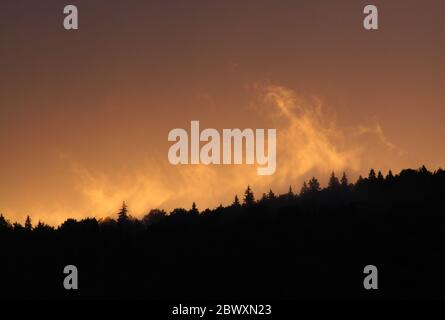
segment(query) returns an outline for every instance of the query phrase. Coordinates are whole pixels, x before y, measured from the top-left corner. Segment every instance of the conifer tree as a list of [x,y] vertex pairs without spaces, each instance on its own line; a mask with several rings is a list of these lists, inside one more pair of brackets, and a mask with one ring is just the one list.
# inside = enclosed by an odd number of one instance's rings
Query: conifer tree
[[239,199],[237,195],[235,195],[234,200],[232,204],[232,206],[238,207],[239,205],[240,207],[240,203]]
[[292,191],[292,186],[289,186],[289,189],[287,194],[289,198],[293,198],[294,196],[293,189]]
[[191,214],[199,214],[199,210],[198,210],[195,202],[193,202],[192,205],[192,207],[190,211]]
[[382,175],[381,171],[378,171],[377,180],[379,183],[383,183],[384,179],[383,175]]
[[386,179],[387,182],[392,182],[394,178],[394,176],[391,170],[389,170],[389,171],[385,179]]
[[120,210],[118,213],[118,223],[122,224],[123,223],[127,222],[129,220],[128,213],[128,209],[126,204],[125,201],[124,201]]
[[25,225],[24,226],[26,230],[32,230],[32,224],[30,216],[28,215],[25,221]]
[[337,177],[336,177],[334,172],[332,172],[331,176],[328,183],[328,188],[333,189],[338,189],[340,187],[340,183]]
[[371,181],[375,181],[376,179],[376,174],[374,170],[375,169],[371,169],[369,173],[368,179]]
[[300,191],[300,195],[304,195],[308,193],[309,189],[307,185],[306,181],[304,181],[302,187]]
[[346,188],[349,186],[348,179],[344,171],[340,182],[341,183],[341,187]]
[[248,186],[244,194],[243,203],[246,206],[252,206],[255,202],[254,194],[253,193],[249,185]]
[[318,180],[314,177],[309,181],[309,188],[310,192],[317,192],[321,190],[320,184]]

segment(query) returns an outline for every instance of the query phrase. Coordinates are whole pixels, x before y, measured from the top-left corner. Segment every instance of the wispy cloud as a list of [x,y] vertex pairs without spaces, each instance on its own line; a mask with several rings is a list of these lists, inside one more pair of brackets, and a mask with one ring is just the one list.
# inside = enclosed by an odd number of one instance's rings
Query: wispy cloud
[[[258,122],[264,129],[277,128],[277,169],[273,176],[258,176],[255,166],[241,165],[193,165],[173,166],[168,163],[167,155],[159,154],[145,160],[142,165],[119,169],[109,172],[86,167],[71,157],[65,157],[77,182],[77,190],[83,200],[78,205],[75,217],[90,216],[104,217],[115,214],[124,199],[134,215],[141,216],[151,208],[159,207],[169,210],[176,207],[190,207],[194,200],[201,209],[231,203],[236,192],[239,196],[248,184],[252,186],[257,196],[271,188],[279,192],[287,190],[290,183],[297,189],[310,174],[326,176],[332,171],[359,171],[366,168],[362,168],[362,159],[368,156],[367,151],[357,140],[358,136],[369,135],[374,144],[379,143],[390,151],[396,149],[395,145],[389,141],[378,122],[369,127],[362,124],[352,125],[347,128],[340,128],[334,117],[328,114],[319,99],[312,97],[305,97],[288,88],[275,85],[257,85],[254,90],[257,98],[254,102]],[[50,215],[53,219],[52,223],[60,223],[69,216],[65,213],[74,212],[68,205],[59,204],[60,209]]]

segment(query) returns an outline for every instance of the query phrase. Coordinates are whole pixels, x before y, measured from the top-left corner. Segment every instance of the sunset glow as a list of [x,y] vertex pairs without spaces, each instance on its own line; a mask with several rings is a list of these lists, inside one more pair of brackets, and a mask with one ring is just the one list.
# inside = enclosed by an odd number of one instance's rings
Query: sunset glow
[[[194,201],[200,210],[228,204],[250,184],[257,197],[271,189],[277,193],[286,193],[290,184],[297,193],[303,182],[315,175],[324,185],[333,170],[339,176],[345,171],[352,181],[372,167],[385,173],[391,168],[394,173],[405,167],[417,168],[424,164],[432,170],[443,167],[445,126],[443,78],[445,72],[442,12],[428,5],[414,27],[410,22],[415,11],[414,1],[406,1],[404,11],[393,3],[380,3],[382,30],[371,32],[352,27],[362,23],[363,1],[343,1],[341,5],[316,0],[302,6],[288,0],[277,4],[273,1],[184,1],[172,7],[168,1],[137,2],[127,6],[123,1],[94,2],[78,0],[82,15],[79,31],[67,32],[60,27],[61,8],[52,0],[44,3],[30,1],[25,8],[14,2],[0,4],[1,69],[0,92],[0,210],[9,220],[23,223],[26,217],[56,225],[69,218],[114,216],[124,200],[133,216],[141,217],[152,208],[172,209],[178,207],[190,208]],[[275,174],[268,176],[257,175],[257,165],[170,165],[167,156],[169,147],[168,132],[174,128],[189,128],[191,120],[199,120],[202,128],[277,128],[277,162]],[[312,18],[315,12],[323,24]]]

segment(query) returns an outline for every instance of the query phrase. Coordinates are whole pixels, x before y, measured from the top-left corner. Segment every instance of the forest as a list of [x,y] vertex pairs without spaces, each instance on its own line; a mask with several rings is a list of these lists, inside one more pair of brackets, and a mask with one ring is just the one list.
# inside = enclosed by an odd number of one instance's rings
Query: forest
[[[368,176],[359,178],[355,183],[350,182],[345,173],[338,177],[333,173],[324,189],[315,177],[304,183],[298,193],[289,188],[286,194],[275,194],[272,190],[259,196],[248,186],[240,200],[236,195],[232,204],[200,211],[192,200],[190,209],[178,208],[169,212],[159,209],[153,209],[140,219],[130,216],[131,208],[124,203],[115,216],[104,219],[88,218],[81,220],[68,219],[56,228],[39,221],[34,226],[29,216],[23,225],[9,222],[4,215],[0,216],[1,261],[0,266],[0,298],[106,299],[111,298],[164,299],[275,299],[280,300],[342,298],[357,299],[444,298],[445,271],[445,221],[444,217],[445,171],[441,169],[431,172],[423,165],[420,169],[405,169],[395,175],[390,171],[384,175],[371,169]],[[374,264],[379,270],[379,290],[364,290],[363,285],[363,267]],[[67,265],[76,265],[79,273],[79,290],[65,290],[63,269]]]

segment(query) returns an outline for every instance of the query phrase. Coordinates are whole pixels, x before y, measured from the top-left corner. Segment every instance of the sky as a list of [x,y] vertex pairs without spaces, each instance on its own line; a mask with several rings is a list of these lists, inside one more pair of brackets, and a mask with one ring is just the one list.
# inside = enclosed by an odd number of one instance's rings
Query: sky
[[[324,184],[333,169],[339,176],[344,170],[352,181],[372,167],[383,172],[424,165],[432,170],[445,166],[444,100],[445,52],[443,15],[444,1],[371,1],[379,10],[379,30],[369,32],[363,28],[363,8],[371,2],[354,0],[330,1],[243,0],[211,1],[188,0],[116,1],[7,1],[0,1],[0,210],[9,220],[23,223],[26,216],[55,225],[69,218],[114,216],[125,199],[133,216],[140,217],[152,208],[190,207],[194,200],[200,210],[228,204],[250,184],[257,197],[271,188],[277,193],[287,192],[290,184],[298,192],[303,181],[315,175]],[[172,143],[167,140],[168,132],[176,127],[190,130],[191,120],[199,120],[202,128],[277,128],[277,169],[273,176],[258,176],[253,165],[195,165],[173,166],[168,162],[167,153]],[[73,4],[79,8],[79,29],[68,31],[63,28],[63,6]]]

